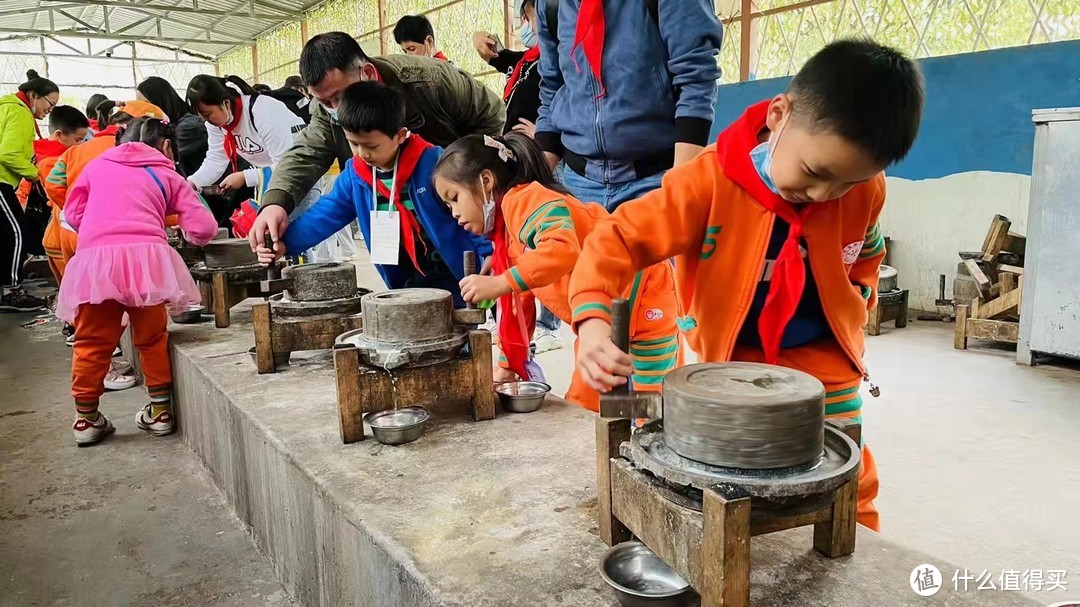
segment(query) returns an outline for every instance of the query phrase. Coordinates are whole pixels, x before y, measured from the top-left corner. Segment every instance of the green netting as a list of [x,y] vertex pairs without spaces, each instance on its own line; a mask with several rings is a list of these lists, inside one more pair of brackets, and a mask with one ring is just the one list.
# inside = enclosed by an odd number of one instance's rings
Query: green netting
[[[268,84],[274,87],[281,86],[285,78],[295,71],[295,64],[298,60],[303,45],[301,35],[301,30],[299,22],[292,22],[284,25],[266,34],[257,42],[258,59],[260,74],[256,81]],[[279,75],[284,72],[284,76]]]
[[222,76],[229,75],[237,75],[250,82],[254,80],[252,72],[252,56],[251,47],[239,47],[221,56],[218,60],[218,65],[219,71]]
[[378,3],[373,0],[333,0],[308,14],[308,32],[310,36],[331,31],[344,31],[355,36],[379,29]]

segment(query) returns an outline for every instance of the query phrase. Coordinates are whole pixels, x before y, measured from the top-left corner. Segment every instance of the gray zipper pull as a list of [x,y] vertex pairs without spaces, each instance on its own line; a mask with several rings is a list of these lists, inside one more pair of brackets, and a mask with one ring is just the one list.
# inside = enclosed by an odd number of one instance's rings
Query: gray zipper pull
[[863,380],[869,384],[869,391],[872,397],[876,398],[880,396],[881,391],[879,387],[870,380],[870,376],[868,371],[864,371],[863,376]]

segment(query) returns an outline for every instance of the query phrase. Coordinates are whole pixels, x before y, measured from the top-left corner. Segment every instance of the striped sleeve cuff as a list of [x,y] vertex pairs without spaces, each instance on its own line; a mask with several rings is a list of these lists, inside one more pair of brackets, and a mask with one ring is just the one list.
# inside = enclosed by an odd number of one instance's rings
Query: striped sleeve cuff
[[530,288],[521,275],[517,267],[510,267],[502,276],[508,282],[515,293],[521,293],[528,292]]
[[611,323],[611,296],[603,292],[597,291],[579,293],[571,299],[572,321],[575,326],[586,320],[596,318]]

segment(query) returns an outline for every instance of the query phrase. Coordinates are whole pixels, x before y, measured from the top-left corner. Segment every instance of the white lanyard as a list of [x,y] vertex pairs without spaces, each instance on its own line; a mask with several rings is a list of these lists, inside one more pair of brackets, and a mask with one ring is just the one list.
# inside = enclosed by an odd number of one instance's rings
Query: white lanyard
[[[394,162],[393,172],[388,200],[389,204],[388,209],[390,213],[396,212],[396,208],[394,204],[394,197],[397,193],[398,166],[400,157],[400,150]],[[373,201],[375,208],[375,212],[378,212],[378,196],[377,185],[379,181],[376,167],[372,164],[372,187]]]

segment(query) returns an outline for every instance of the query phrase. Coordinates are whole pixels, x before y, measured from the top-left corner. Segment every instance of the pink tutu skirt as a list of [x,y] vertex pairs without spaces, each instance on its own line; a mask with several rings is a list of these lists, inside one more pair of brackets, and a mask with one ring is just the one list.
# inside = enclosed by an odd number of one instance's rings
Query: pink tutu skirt
[[67,322],[73,322],[80,305],[87,303],[96,304],[111,300],[116,301],[127,307],[145,307],[166,303],[171,314],[186,311],[188,304],[201,302],[200,292],[187,267],[177,252],[165,243],[135,243],[110,245],[87,248],[79,248],[66,269],[57,300],[56,316]]

